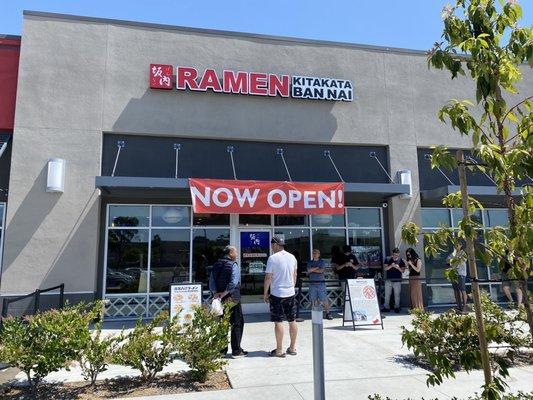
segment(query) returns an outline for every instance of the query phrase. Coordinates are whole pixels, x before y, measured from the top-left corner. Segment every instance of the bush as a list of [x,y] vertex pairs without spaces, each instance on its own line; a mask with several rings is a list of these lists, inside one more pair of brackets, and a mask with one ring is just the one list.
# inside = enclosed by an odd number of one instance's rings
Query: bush
[[[144,324],[141,318],[137,321],[135,328],[130,333],[126,334],[122,333],[118,339],[119,345],[113,355],[113,361],[117,363],[129,366],[140,371],[143,380],[150,382],[153,380],[157,373],[174,360],[173,354],[176,348],[180,326],[174,321],[168,321],[168,312],[162,312],[155,317],[151,322]],[[156,331],[156,328],[163,325],[161,332]]]
[[204,383],[210,373],[218,370],[227,363],[222,359],[221,351],[227,347],[228,341],[229,322],[231,314],[230,310],[234,305],[227,302],[224,306],[224,315],[221,317],[212,316],[206,307],[197,307],[192,322],[186,324],[179,339],[178,351],[180,357],[190,366],[193,379]]
[[106,370],[111,359],[118,339],[112,336],[106,337],[102,337],[101,332],[101,328],[103,316],[103,302],[97,301],[93,308],[93,312],[97,317],[97,321],[94,326],[92,334],[84,336],[85,341],[82,345],[78,355],[78,362],[85,380],[90,380],[92,386],[95,384],[98,374]]
[[93,311],[88,310],[86,303],[58,310],[46,311],[35,315],[22,318],[10,317],[4,320],[2,333],[0,337],[0,359],[10,365],[18,368],[26,374],[30,388],[34,392],[39,382],[50,373],[63,368],[68,370],[70,362],[77,359],[78,353],[90,334],[88,326],[94,317]]
[[[455,377],[455,370],[462,369],[468,371],[481,368],[481,354],[478,341],[476,321],[473,314],[464,315],[453,312],[448,312],[433,318],[431,314],[422,310],[415,310],[411,330],[402,327],[402,342],[419,358],[428,363],[432,370],[427,379],[428,385],[437,385],[442,383],[444,378]],[[508,369],[517,353],[525,347],[531,347],[531,337],[527,330],[523,313],[516,311],[506,312],[493,302],[484,294],[482,298],[483,317],[485,324],[486,335],[489,346],[506,346],[506,350],[503,354],[495,351],[490,352],[491,366],[495,374],[493,386],[489,388],[484,388],[484,394],[500,392],[504,391],[506,384],[504,380],[508,375]]]

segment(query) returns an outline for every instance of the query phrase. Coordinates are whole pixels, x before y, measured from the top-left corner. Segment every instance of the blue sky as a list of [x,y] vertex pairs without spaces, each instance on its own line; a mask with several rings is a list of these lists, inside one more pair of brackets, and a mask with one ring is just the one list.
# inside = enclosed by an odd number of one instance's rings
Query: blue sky
[[[453,0],[328,0],[174,0],[87,0],[83,1],[65,0],[0,0],[0,33],[21,35],[22,26],[22,9],[33,10],[176,25],[326,40],[426,50],[440,37],[442,26],[440,14],[443,6]],[[533,25],[533,0],[520,0],[524,13],[522,25]]]

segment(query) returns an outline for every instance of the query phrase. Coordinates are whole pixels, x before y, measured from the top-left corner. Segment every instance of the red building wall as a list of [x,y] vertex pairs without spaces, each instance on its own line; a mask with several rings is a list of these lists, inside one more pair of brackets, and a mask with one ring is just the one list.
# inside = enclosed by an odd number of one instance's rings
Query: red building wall
[[21,40],[20,37],[5,35],[0,35],[0,131],[12,131],[14,124],[17,82]]

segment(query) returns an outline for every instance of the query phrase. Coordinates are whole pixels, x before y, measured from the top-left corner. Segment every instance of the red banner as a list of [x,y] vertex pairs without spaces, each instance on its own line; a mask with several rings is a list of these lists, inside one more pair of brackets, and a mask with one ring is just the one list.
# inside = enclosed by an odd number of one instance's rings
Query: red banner
[[226,214],[231,213],[252,214],[344,214],[344,183],[309,183],[239,180],[198,179],[190,178],[189,182],[194,213],[215,213]]

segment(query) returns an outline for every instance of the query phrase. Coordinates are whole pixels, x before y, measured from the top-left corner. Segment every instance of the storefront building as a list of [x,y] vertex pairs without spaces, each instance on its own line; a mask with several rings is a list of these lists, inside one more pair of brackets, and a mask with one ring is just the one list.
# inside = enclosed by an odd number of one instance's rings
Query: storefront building
[[[150,317],[167,306],[170,282],[207,282],[209,270],[226,244],[238,247],[246,313],[267,310],[261,300],[264,265],[270,252],[270,238],[275,234],[283,235],[302,272],[314,246],[330,261],[333,249],[348,244],[365,264],[368,276],[381,276],[383,259],[400,241],[401,226],[412,219],[429,231],[442,223],[456,225],[458,211],[442,209],[439,200],[459,183],[457,176],[429,169],[430,147],[441,143],[453,148],[468,148],[468,142],[436,119],[437,110],[450,98],[471,98],[475,88],[466,80],[451,81],[446,73],[428,69],[425,52],[109,20],[25,11],[19,63],[14,128],[2,132],[10,142],[0,161],[0,185],[10,192],[0,199],[0,232],[3,242],[0,297],[22,294],[64,282],[67,297],[72,301],[106,299],[108,318]],[[189,178],[243,181],[342,183],[340,210],[329,213],[298,213],[194,212]],[[478,216],[485,227],[502,223],[506,212],[492,182],[482,174],[469,175],[469,184],[488,208]],[[443,260],[426,260],[424,271],[425,300],[429,306],[450,303],[454,295],[443,278]],[[533,75],[525,70],[522,88],[533,87]],[[486,284],[495,298],[501,297],[499,284]],[[339,285],[331,284],[330,297],[338,302]],[[486,277],[497,277],[497,269],[483,265]],[[407,293],[404,289],[403,306],[408,306]]]

